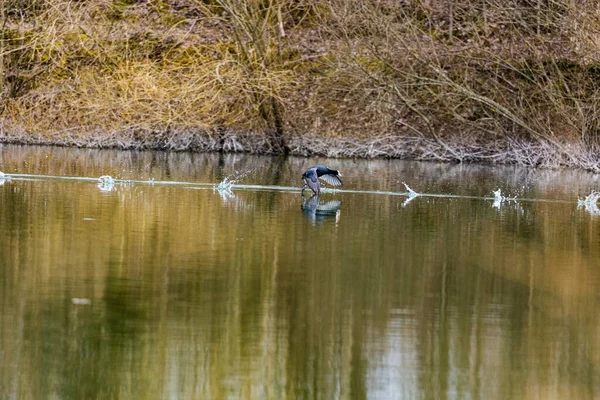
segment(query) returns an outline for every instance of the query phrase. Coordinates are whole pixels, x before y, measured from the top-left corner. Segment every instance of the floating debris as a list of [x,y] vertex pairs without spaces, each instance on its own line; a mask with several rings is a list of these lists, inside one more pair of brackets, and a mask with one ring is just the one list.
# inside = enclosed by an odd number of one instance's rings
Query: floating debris
[[90,305],[91,303],[91,299],[85,298],[72,298],[71,300],[73,304],[78,305]]

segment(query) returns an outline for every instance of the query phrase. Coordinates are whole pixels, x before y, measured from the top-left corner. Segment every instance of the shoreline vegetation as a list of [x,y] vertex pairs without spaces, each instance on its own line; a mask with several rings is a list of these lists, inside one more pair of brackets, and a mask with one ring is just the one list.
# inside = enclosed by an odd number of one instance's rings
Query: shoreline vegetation
[[463,162],[505,163],[546,167],[571,167],[600,171],[600,6],[592,0],[249,0],[0,0],[0,142],[62,145],[67,146],[295,154],[340,157],[382,157]]

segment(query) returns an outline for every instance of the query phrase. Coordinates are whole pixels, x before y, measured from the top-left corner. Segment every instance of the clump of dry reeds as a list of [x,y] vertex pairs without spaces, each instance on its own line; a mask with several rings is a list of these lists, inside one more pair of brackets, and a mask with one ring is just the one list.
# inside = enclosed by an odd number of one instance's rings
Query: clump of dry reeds
[[177,1],[93,0],[78,2],[2,0],[0,54],[2,140],[73,145],[296,153],[371,157],[378,156],[461,161],[490,161],[549,166],[566,165],[597,169],[598,139],[600,19],[595,2],[564,0],[397,1],[327,0],[181,0]]
[[3,90],[5,127],[21,127],[33,134],[43,135],[79,137],[83,142],[90,132],[138,132],[143,136],[196,129],[208,135],[218,135],[221,131],[267,132],[271,148],[279,152],[285,147],[281,98],[283,92],[294,84],[294,69],[284,66],[290,55],[279,49],[276,20],[282,17],[283,2],[260,3],[220,0],[208,5],[200,1],[181,2],[178,8],[163,2],[138,3],[134,1],[91,1],[84,3],[37,0],[38,7],[23,8],[10,0],[5,7],[5,27],[3,31]]
[[[327,31],[347,48],[335,61],[334,69],[355,85],[348,84],[349,88],[363,87],[353,96],[365,99],[367,93],[377,106],[370,107],[382,113],[393,133],[435,142],[439,149],[424,153],[429,157],[462,161],[489,160],[537,165],[573,165],[588,168],[598,152],[598,79],[597,68],[600,21],[593,2],[484,0],[477,2],[455,0],[448,2],[351,2],[331,0],[330,16],[335,22]],[[540,152],[536,157],[526,156],[533,149]]]

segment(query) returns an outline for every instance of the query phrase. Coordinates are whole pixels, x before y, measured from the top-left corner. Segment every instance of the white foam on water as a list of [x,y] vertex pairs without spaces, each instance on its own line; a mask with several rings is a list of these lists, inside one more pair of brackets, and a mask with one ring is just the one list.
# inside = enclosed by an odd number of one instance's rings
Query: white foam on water
[[225,202],[235,198],[232,190],[236,184],[238,182],[242,179],[251,174],[254,170],[247,170],[242,172],[238,171],[234,171],[233,174],[226,177],[215,187],[217,191]]
[[492,207],[499,209],[501,207],[502,203],[512,202],[517,203],[517,197],[515,196],[511,197],[507,196],[503,196],[501,192],[501,189],[497,189],[497,190],[492,192],[494,196],[493,198],[493,202]]
[[600,198],[600,192],[597,192],[593,191],[584,199],[578,199],[578,205],[593,205],[597,204],[597,203]]
[[235,196],[232,191],[232,188],[236,181],[227,177],[217,185],[216,190],[222,198],[223,202],[227,202],[235,198]]
[[11,181],[11,177],[8,175],[0,171],[0,186],[6,184],[4,183],[9,182]]
[[98,178],[98,180],[100,183],[113,184],[115,183],[115,179],[112,177],[108,175],[103,175]]
[[230,177],[226,177],[218,184],[216,188],[218,192],[223,192],[227,191],[231,192],[231,190],[236,181],[233,179],[228,178]]
[[418,193],[411,188],[404,182],[402,182],[408,192],[407,194],[408,198],[402,203],[402,207],[405,207],[412,201],[416,198],[420,196],[420,193]]
[[402,182],[405,187],[408,191],[409,197],[415,197],[420,195],[420,194],[416,192],[412,189],[404,182]]
[[[47,180],[63,180],[93,182],[99,182],[98,186],[102,191],[115,188],[102,183],[122,184],[130,186],[139,185],[159,185],[182,186],[188,189],[210,189],[224,192],[229,199],[233,196],[233,190],[268,191],[294,192],[298,193],[301,189],[296,186],[259,185],[247,184],[238,184],[236,179],[228,177],[218,184],[206,182],[174,181],[123,179],[116,179],[107,175],[100,178],[107,182],[100,182],[99,178],[88,177],[29,174],[10,174],[9,179],[26,181]],[[323,189],[324,193],[349,194],[366,194],[407,197],[411,200],[418,197],[487,200],[493,200],[516,202],[527,202],[570,203],[574,201],[534,198],[504,197],[499,190],[494,192],[494,197],[485,196],[426,193],[419,193],[407,187],[408,192],[349,189]],[[252,171],[247,171],[237,176],[247,176]]]
[[591,214],[596,216],[600,215],[600,209],[598,206],[598,201],[600,198],[600,192],[593,191],[584,199],[578,199],[578,209],[582,208]]
[[115,179],[112,177],[108,175],[104,175],[98,178],[98,185],[97,185],[100,191],[105,192],[109,192],[115,189]]

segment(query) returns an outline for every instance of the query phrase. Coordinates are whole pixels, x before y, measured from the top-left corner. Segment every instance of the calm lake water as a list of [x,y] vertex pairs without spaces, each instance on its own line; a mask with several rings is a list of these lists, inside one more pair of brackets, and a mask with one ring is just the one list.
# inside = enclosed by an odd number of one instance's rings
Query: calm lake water
[[[22,174],[0,182],[0,399],[17,399],[583,399],[600,398],[600,211],[593,204],[579,208],[577,200],[600,188],[598,176],[582,172],[376,160],[368,161],[260,157],[236,155],[106,151],[0,145],[0,172]],[[301,185],[300,174],[318,162],[342,171],[345,191],[323,193],[319,202],[287,188]],[[215,186],[225,178],[239,179],[231,191],[218,192]],[[100,185],[96,179],[105,174],[121,180],[149,180]],[[407,198],[403,180],[416,192],[442,195]],[[494,201],[492,192],[498,189],[518,201]],[[94,179],[61,179],[56,176]]]

